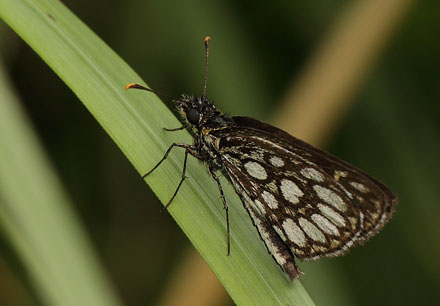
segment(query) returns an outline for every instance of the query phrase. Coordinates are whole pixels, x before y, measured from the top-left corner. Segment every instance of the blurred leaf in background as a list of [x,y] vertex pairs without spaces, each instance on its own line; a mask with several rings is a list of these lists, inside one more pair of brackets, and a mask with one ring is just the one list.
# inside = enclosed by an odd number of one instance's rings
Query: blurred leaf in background
[[[350,106],[326,143],[329,151],[365,170],[386,183],[400,197],[396,215],[380,234],[362,247],[356,248],[343,258],[301,264],[306,274],[302,280],[317,305],[330,305],[328,298],[336,295],[334,305],[414,305],[434,305],[439,300],[440,270],[440,243],[438,187],[440,183],[440,73],[440,39],[436,32],[440,25],[440,1],[423,1],[413,5],[355,93],[350,98]],[[203,73],[203,50],[201,42],[205,35],[212,36],[208,94],[220,109],[231,114],[245,115],[269,121],[294,80],[301,77],[301,72],[310,56],[343,10],[354,1],[274,1],[260,4],[252,1],[85,1],[63,2],[137,71],[152,88],[177,96],[184,92],[201,94]],[[72,93],[26,44],[2,24],[0,29],[0,41],[3,60],[26,110],[79,213],[126,305],[150,305],[158,300],[189,246],[186,238],[167,213],[159,213],[162,207],[115,145]],[[16,296],[21,305],[34,305],[30,298],[20,293],[30,290],[20,282],[24,277],[2,243],[0,271],[13,271],[16,275],[0,273],[0,291]]]

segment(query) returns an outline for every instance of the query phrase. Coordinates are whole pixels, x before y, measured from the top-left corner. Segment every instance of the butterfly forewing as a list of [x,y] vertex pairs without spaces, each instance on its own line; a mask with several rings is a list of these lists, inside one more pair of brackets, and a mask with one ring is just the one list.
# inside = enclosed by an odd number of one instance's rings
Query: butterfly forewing
[[[236,125],[214,132],[215,136],[220,138],[219,150],[224,164],[223,170],[227,173],[259,231],[261,236],[275,234],[291,251],[296,257],[307,260],[343,254],[347,249],[364,241],[380,229],[386,221],[390,218],[396,198],[385,186],[358,169],[334,157],[299,140],[276,128],[253,119],[244,117],[233,117]],[[285,256],[274,254],[274,246],[267,245],[271,240],[262,238],[277,261],[285,261]],[[256,225],[264,222],[269,223],[273,230],[269,231],[266,226]]]

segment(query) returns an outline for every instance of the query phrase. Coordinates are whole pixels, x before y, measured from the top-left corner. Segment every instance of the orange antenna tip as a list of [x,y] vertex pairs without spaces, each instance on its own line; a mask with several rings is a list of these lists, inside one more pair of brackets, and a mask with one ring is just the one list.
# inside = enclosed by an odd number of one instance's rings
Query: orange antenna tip
[[206,36],[204,42],[205,40],[205,43],[209,42],[211,39],[211,37],[210,36]]
[[130,83],[125,86],[125,90],[127,90],[131,88],[136,87],[137,84],[133,83]]

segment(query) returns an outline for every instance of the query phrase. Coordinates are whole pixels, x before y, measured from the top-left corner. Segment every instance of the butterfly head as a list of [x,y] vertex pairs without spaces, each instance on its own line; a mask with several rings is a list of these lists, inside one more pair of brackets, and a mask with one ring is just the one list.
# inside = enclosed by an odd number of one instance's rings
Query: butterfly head
[[215,110],[215,107],[210,101],[203,97],[197,97],[186,95],[182,95],[182,99],[177,100],[173,100],[174,104],[181,115],[187,122],[189,124],[195,127],[200,127],[208,118]]

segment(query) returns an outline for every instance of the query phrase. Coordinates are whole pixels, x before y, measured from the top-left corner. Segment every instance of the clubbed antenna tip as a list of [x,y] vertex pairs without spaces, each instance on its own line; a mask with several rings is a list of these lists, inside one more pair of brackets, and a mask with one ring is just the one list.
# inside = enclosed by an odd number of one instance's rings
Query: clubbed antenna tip
[[146,90],[150,91],[150,90],[138,84],[134,83],[130,83],[125,86],[125,90],[127,90],[133,88]]

